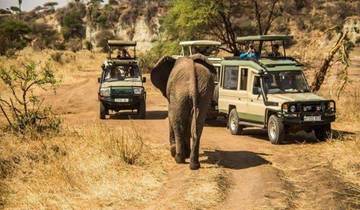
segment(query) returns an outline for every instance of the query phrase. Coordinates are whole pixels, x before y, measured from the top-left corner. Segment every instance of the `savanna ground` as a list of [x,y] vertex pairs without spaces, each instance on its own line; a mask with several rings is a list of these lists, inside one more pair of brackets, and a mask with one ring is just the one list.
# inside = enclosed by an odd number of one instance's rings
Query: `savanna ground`
[[[338,101],[338,120],[332,125],[336,135],[334,139],[320,143],[316,141],[313,135],[302,133],[290,136],[289,142],[280,146],[270,145],[266,132],[258,129],[247,129],[244,136],[233,136],[227,131],[223,120],[208,124],[203,131],[201,150],[201,169],[197,171],[190,171],[188,165],[176,165],[168,151],[168,135],[167,106],[165,99],[161,95],[151,84],[150,80],[146,83],[148,112],[145,120],[132,119],[131,113],[119,113],[104,121],[98,120],[97,78],[100,73],[100,66],[106,55],[87,52],[63,52],[57,55],[55,51],[34,52],[25,48],[16,59],[1,58],[1,65],[11,65],[30,58],[35,61],[49,62],[62,80],[55,94],[41,92],[46,98],[46,103],[52,105],[56,113],[60,114],[63,120],[62,130],[59,134],[36,139],[16,137],[4,132],[0,133],[0,208],[11,209],[211,209],[356,209],[360,207],[360,87],[353,82]],[[354,59],[351,71],[355,78],[360,68],[360,52],[353,54]],[[330,92],[326,85],[321,94],[328,97]],[[132,155],[132,161],[124,159],[124,153]]]

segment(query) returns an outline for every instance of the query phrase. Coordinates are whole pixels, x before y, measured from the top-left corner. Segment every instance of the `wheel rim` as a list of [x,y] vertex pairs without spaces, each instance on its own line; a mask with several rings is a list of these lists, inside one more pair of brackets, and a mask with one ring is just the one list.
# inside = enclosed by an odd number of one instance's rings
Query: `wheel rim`
[[232,131],[236,130],[237,125],[237,121],[236,121],[235,117],[232,117],[230,122],[230,126],[231,130],[234,130]]
[[272,119],[269,123],[269,131],[268,131],[269,133],[271,138],[274,139],[276,138],[276,125],[274,121]]

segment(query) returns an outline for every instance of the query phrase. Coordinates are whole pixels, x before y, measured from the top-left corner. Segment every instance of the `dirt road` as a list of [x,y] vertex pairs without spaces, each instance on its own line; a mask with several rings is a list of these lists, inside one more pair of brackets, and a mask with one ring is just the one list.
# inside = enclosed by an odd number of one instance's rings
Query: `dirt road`
[[[326,177],[320,182],[315,185],[310,184],[313,178],[320,171],[312,171],[313,166],[321,165],[324,161],[320,156],[312,155],[311,151],[321,149],[323,143],[304,143],[305,139],[311,142],[315,140],[313,136],[300,135],[292,136],[287,144],[279,146],[270,145],[266,132],[258,129],[248,129],[243,136],[232,136],[226,128],[224,120],[220,120],[209,124],[205,127],[202,138],[202,163],[217,165],[223,168],[230,181],[225,200],[220,206],[213,208],[228,209],[271,209],[275,208],[286,209],[298,207],[303,208],[321,208],[327,206],[337,206],[333,188],[337,187]],[[57,91],[57,95],[48,97],[49,102],[53,104],[57,112],[64,115],[66,124],[89,123],[101,123],[109,127],[124,126],[135,126],[141,129],[146,139],[152,142],[168,145],[168,136],[167,105],[165,100],[160,94],[148,81],[147,86],[147,120],[129,120],[129,113],[114,114],[110,119],[101,121],[97,118],[99,106],[97,99],[97,91],[98,85],[96,79],[99,72],[93,71],[79,72],[75,83],[62,85]],[[155,200],[148,205],[148,209],[173,209],[173,202],[177,200],[178,191],[185,176],[197,176],[198,172],[193,172],[189,170],[187,165],[178,165],[170,171],[168,180]],[[298,174],[309,179],[308,181],[292,183],[287,177]],[[315,203],[310,197],[316,195]]]

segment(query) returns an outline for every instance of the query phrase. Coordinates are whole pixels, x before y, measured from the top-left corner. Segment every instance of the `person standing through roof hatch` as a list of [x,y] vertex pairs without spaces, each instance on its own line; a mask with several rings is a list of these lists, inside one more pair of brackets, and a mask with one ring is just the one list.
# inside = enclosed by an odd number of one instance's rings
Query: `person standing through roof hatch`
[[253,44],[250,44],[249,47],[248,51],[245,53],[240,54],[240,58],[243,59],[258,59],[258,53],[257,53]]
[[275,44],[273,45],[272,46],[272,52],[267,55],[270,57],[281,57],[281,53],[279,51],[279,44]]

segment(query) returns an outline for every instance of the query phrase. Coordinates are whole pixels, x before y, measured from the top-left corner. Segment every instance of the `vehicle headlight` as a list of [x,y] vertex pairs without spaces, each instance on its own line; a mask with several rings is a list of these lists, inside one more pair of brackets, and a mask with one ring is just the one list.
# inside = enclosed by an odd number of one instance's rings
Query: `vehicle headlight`
[[328,104],[327,109],[328,111],[335,112],[335,107],[336,109],[335,102],[334,101],[330,101]]
[[143,92],[143,88],[141,87],[135,87],[133,90],[135,95],[141,95]]
[[289,110],[291,111],[289,112],[296,112],[296,106],[295,105],[291,105]]
[[110,88],[101,88],[100,91],[100,96],[107,97],[111,96],[110,95]]

